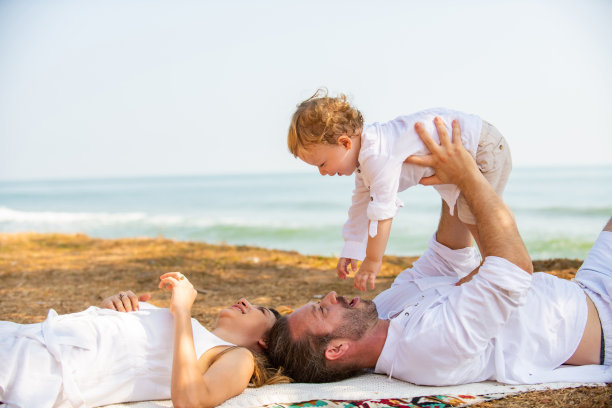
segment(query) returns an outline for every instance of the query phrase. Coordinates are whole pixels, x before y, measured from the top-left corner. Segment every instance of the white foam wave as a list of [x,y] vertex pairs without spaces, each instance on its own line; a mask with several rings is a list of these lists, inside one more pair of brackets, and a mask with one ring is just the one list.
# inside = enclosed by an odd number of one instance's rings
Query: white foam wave
[[141,221],[147,218],[146,214],[141,212],[123,213],[108,213],[102,212],[98,213],[92,212],[59,212],[45,211],[39,212],[19,211],[4,207],[0,207],[0,223],[35,223],[46,224],[91,222],[100,224],[115,223],[136,222]]
[[0,206],[0,231],[32,230],[39,231],[61,231],[72,230],[85,231],[91,228],[136,228],[140,227],[161,228],[177,228],[204,229],[218,227],[275,228],[302,228],[312,226],[312,220],[300,220],[266,219],[262,217],[210,216],[194,215],[150,214],[144,212],[120,212],[116,213],[104,212],[72,212],[50,211],[22,211]]

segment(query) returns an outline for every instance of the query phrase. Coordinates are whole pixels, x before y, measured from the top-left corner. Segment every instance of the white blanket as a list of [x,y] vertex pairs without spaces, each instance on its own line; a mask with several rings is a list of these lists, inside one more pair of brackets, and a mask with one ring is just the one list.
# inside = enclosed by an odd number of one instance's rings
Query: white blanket
[[[494,382],[482,382],[454,386],[436,387],[420,386],[375,374],[366,374],[338,382],[323,384],[307,384],[303,383],[270,385],[259,388],[249,388],[239,395],[223,403],[220,408],[256,408],[275,403],[295,403],[305,401],[321,399],[326,400],[361,400],[391,398],[408,398],[432,395],[482,395],[495,394],[501,397],[522,392],[583,386],[600,386],[606,384],[600,383],[555,383],[528,385],[507,385]],[[152,401],[124,404],[115,404],[106,408],[117,408],[121,407],[144,408],[173,407],[170,400],[164,401]]]

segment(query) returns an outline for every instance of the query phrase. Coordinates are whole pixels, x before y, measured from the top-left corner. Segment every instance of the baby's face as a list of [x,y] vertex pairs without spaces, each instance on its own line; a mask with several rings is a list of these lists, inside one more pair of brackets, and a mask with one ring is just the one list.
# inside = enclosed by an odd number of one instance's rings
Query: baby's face
[[333,145],[327,144],[316,144],[305,149],[298,154],[299,158],[306,163],[317,167],[321,175],[328,175],[332,176],[337,175],[351,175],[357,167],[359,150],[354,142],[347,136],[342,136],[338,139],[339,143]]

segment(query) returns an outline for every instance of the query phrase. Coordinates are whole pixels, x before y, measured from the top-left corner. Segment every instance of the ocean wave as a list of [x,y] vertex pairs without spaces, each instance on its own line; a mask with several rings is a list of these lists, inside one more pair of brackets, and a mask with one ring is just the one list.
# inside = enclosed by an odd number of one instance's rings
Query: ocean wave
[[[281,219],[269,219],[252,217],[187,215],[163,214],[149,214],[145,212],[119,212],[115,213],[103,212],[20,211],[4,207],[0,207],[0,231],[5,230],[13,231],[20,226],[26,229],[37,229],[42,228],[48,231],[48,227],[58,226],[81,228],[86,232],[87,228],[96,227],[146,226],[157,227],[195,228],[262,229],[283,229],[292,230],[306,228],[313,225],[312,220],[288,216],[285,218],[294,218],[290,221]],[[330,226],[329,222],[321,220],[317,224],[323,227]]]
[[594,216],[612,216],[612,206],[585,207],[565,206],[527,206],[518,204],[511,206],[514,211],[541,215],[556,216],[579,217],[583,216],[587,217]]

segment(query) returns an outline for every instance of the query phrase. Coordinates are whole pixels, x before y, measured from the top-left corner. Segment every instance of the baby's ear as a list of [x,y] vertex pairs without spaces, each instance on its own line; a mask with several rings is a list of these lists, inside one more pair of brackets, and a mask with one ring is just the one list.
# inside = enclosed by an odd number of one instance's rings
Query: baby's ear
[[339,137],[338,136],[337,142],[346,149],[349,150],[352,146],[352,139],[347,135],[343,135]]
[[258,339],[258,344],[265,350],[269,349],[268,348],[267,343],[264,339],[260,339],[259,341]]

